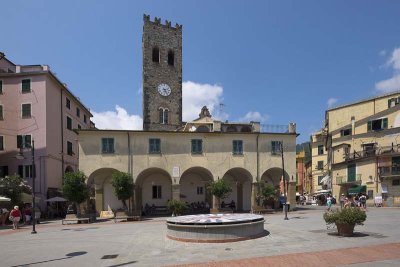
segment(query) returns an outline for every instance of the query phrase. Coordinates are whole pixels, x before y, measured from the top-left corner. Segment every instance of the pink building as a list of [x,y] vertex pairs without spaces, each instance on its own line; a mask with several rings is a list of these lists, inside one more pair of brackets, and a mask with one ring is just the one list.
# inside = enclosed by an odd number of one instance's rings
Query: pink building
[[[45,205],[44,200],[57,194],[57,190],[61,187],[64,172],[78,170],[78,158],[77,135],[74,129],[86,129],[91,127],[91,120],[92,114],[50,70],[48,65],[16,65],[4,57],[0,62],[0,178],[7,175],[18,174],[26,179],[32,184],[31,151],[29,147],[34,139],[35,153],[36,179],[36,196],[40,198],[41,206]],[[16,159],[16,155],[24,145],[28,148],[23,149],[25,158],[21,160]]]

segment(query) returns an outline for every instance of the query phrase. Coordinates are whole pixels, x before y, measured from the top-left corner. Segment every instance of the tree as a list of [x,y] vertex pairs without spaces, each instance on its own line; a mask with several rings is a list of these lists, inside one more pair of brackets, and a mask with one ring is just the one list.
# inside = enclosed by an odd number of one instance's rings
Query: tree
[[[86,184],[86,177],[84,173],[80,171],[76,171],[78,172],[69,172],[65,173],[64,182],[62,189],[63,194],[68,200],[72,202],[73,202],[78,208],[80,203],[84,202],[89,196],[89,190]],[[79,212],[79,207],[78,209],[78,214]]]
[[216,197],[218,202],[217,205],[219,208],[220,201],[225,198],[232,192],[232,188],[231,187],[224,179],[219,179],[218,177],[218,180],[211,182],[209,186],[208,187],[209,192]]
[[12,175],[10,176],[1,177],[0,180],[0,193],[6,197],[10,198],[12,206],[16,205],[20,205],[22,201],[21,199],[22,193],[31,193],[31,189],[29,185],[27,185],[25,180],[21,177],[17,175]]
[[169,201],[167,205],[168,210],[171,211],[172,214],[176,216],[181,215],[185,212],[188,208],[185,202],[178,200],[173,199]]
[[261,193],[263,200],[262,202],[264,206],[267,205],[272,206],[273,203],[276,198],[276,195],[277,191],[275,187],[269,184],[262,184],[261,191]]
[[126,200],[133,196],[133,186],[134,188],[133,180],[130,174],[118,171],[117,171],[112,174],[112,181],[111,183],[114,189],[114,192],[117,198],[122,201],[125,210],[129,210],[126,204]]

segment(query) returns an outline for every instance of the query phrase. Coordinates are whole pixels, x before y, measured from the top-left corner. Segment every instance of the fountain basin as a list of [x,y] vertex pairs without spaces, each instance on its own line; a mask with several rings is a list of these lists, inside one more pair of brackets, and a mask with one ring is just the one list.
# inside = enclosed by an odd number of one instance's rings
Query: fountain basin
[[264,224],[264,217],[260,215],[243,213],[233,214],[208,214],[192,215],[173,217],[167,220],[167,237],[174,240],[186,242],[207,243],[215,243],[234,242],[257,238],[265,235]]

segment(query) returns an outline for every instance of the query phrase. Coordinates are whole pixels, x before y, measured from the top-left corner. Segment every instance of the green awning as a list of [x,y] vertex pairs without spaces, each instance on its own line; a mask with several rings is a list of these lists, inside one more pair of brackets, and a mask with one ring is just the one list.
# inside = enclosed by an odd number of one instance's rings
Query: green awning
[[361,193],[366,193],[366,190],[367,186],[365,185],[361,185],[359,186],[353,187],[348,189],[348,193],[349,195],[353,195]]

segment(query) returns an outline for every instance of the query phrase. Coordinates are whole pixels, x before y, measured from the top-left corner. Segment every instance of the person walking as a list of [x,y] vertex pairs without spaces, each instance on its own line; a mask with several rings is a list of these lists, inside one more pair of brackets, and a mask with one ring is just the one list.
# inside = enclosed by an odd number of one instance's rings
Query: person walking
[[14,206],[14,208],[10,213],[10,219],[13,223],[13,230],[19,229],[18,228],[18,224],[20,220],[21,216],[21,213],[18,206]]
[[342,193],[340,197],[340,202],[341,208],[344,208],[344,205],[346,201],[346,198],[344,194]]
[[328,195],[327,200],[328,211],[330,211],[332,206],[332,199],[331,195]]

